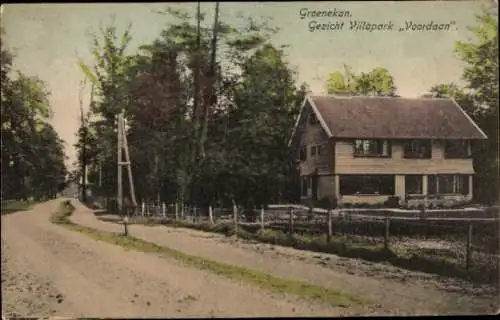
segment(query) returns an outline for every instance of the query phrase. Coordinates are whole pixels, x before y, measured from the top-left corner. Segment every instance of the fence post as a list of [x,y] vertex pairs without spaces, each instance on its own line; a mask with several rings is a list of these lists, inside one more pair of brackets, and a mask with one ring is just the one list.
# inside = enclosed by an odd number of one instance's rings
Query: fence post
[[236,204],[233,200],[233,207],[234,223],[235,233],[237,237],[238,231],[238,213],[237,211],[238,209]]
[[327,241],[330,242],[331,242],[332,236],[332,209],[329,209],[328,212],[328,234]]
[[176,201],[175,205],[175,209],[174,207],[175,211],[175,220],[177,223],[178,219],[178,205]]
[[213,216],[213,212],[212,207],[210,204],[208,209],[209,211],[209,220],[211,224],[214,224]]
[[163,216],[165,219],[166,215],[166,206],[164,202],[162,204],[162,210]]
[[196,223],[197,221],[197,209],[195,205],[193,208],[193,223]]
[[144,216],[145,212],[145,205],[144,200],[141,204],[141,215]]
[[127,236],[128,236],[128,225],[127,227],[128,222],[128,218],[126,215],[123,219],[124,229],[124,235]]
[[389,244],[390,226],[390,219],[389,212],[386,212],[385,223],[384,243],[384,247],[387,251],[389,248]]
[[289,234],[292,235],[293,233],[293,207],[290,207],[289,210]]
[[264,229],[264,206],[262,206],[261,209],[260,215],[261,231],[265,230]]
[[469,222],[468,225],[467,245],[466,250],[466,270],[469,270],[472,261],[472,240],[473,230],[473,226],[471,222]]
[[341,227],[342,236],[345,236],[346,230],[346,226],[347,216],[348,212],[343,211],[341,216],[339,220],[340,220],[341,224],[342,224]]

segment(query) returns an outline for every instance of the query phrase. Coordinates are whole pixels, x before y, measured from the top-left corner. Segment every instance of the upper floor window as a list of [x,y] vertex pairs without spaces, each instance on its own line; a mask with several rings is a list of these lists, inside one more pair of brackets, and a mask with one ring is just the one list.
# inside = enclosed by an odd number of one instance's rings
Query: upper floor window
[[355,140],[354,147],[354,156],[366,156],[371,157],[369,156],[380,157],[389,157],[391,153],[389,141],[385,140]]
[[306,146],[304,146],[299,149],[299,158],[302,162],[303,161],[307,160],[307,150]]
[[407,158],[431,158],[432,150],[432,145],[431,140],[410,140],[405,142],[404,147],[404,157]]
[[318,156],[316,155],[321,155],[321,151],[322,147],[321,145],[314,145],[312,146],[311,147],[311,157]]
[[469,142],[466,140],[445,140],[445,157],[448,158],[466,158],[470,156],[469,151]]
[[311,113],[309,116],[309,124],[314,125],[319,124],[319,120],[314,113]]

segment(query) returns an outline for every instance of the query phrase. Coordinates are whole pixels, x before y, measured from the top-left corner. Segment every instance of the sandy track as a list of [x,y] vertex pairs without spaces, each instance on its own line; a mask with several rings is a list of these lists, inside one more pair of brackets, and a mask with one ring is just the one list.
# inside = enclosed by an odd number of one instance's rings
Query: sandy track
[[[401,269],[385,264],[367,262],[355,259],[348,259],[329,254],[322,254],[302,251],[277,246],[254,243],[204,232],[187,229],[178,229],[161,226],[130,225],[129,230],[131,235],[144,240],[167,246],[186,253],[214,260],[259,270],[278,276],[304,280],[315,284],[345,291],[370,299],[374,304],[366,307],[361,314],[412,315],[460,314],[490,314],[498,309],[498,291],[496,287],[472,284],[464,281]],[[97,221],[86,207],[78,205],[72,220],[77,223],[102,230],[117,232],[123,232],[122,226],[109,222]]]
[[[172,260],[149,254],[126,250],[118,246],[96,241],[84,235],[50,223],[48,219],[60,201],[53,201],[36,206],[33,210],[2,216],[2,310],[5,315],[32,316],[42,316],[53,315],[69,317],[130,317],[221,316],[275,316],[328,315],[334,316],[361,312],[357,310],[345,309],[310,303],[291,296],[277,294],[206,272],[184,266]],[[74,220],[86,220],[86,224],[94,223],[97,228],[103,226],[89,211],[79,206]]]

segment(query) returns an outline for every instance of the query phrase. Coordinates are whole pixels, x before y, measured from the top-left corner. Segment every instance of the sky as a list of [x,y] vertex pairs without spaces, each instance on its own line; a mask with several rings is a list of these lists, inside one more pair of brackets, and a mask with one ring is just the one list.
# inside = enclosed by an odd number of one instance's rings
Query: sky
[[[285,50],[289,64],[297,73],[297,82],[306,82],[315,94],[325,93],[324,85],[329,73],[343,69],[344,64],[351,66],[354,72],[367,72],[376,67],[386,68],[393,76],[400,96],[413,97],[426,93],[434,84],[452,82],[461,83],[463,65],[454,53],[455,41],[471,40],[472,36],[467,27],[475,24],[475,14],[480,13],[482,1],[407,1],[395,2],[375,1],[311,2],[221,2],[220,7],[220,19],[230,24],[238,26],[241,22],[240,14],[257,19],[268,19],[270,25],[280,29],[271,40],[275,45],[289,45]],[[76,140],[75,133],[79,124],[79,88],[83,75],[77,64],[79,58],[89,64],[93,63],[90,47],[89,33],[97,31],[99,26],[113,22],[119,30],[124,30],[128,24],[132,25],[131,54],[140,46],[153,41],[168,24],[176,21],[157,12],[169,6],[195,12],[197,3],[99,3],[73,4],[3,4],[1,23],[5,31],[7,47],[15,53],[14,68],[30,76],[37,76],[46,83],[51,93],[50,100],[54,115],[51,122],[66,143],[67,164],[71,165],[76,160],[76,152],[72,146]],[[212,20],[215,3],[203,2],[200,9],[207,14],[207,22]],[[361,26],[363,22],[372,31],[352,30],[352,25]],[[440,26],[442,30],[417,30],[424,26]],[[317,16],[318,10],[323,12],[330,10],[330,15]]]

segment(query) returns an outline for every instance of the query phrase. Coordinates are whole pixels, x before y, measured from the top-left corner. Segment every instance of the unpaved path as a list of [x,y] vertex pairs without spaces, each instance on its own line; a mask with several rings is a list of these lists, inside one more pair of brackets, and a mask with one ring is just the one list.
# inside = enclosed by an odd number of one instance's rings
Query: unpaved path
[[[271,293],[256,287],[182,265],[175,261],[150,254],[126,250],[118,246],[94,240],[84,235],[49,222],[50,214],[56,210],[60,199],[36,206],[33,210],[1,216],[2,262],[2,314],[9,316],[43,316],[54,315],[68,317],[117,317],[121,318],[195,316],[290,316],[311,315],[336,316],[363,312],[361,310],[345,309],[307,302],[292,296]],[[100,227],[104,225],[94,218],[90,211],[77,205],[75,220],[85,220],[86,224]]]
[[[305,280],[318,285],[340,289],[369,299],[376,305],[367,308],[364,314],[407,315],[470,314],[490,314],[496,312],[498,305],[498,292],[497,287],[473,284],[460,280],[441,277],[424,273],[409,271],[386,264],[367,262],[355,259],[342,258],[334,255],[309,252],[229,238],[220,235],[193,230],[158,226],[131,225],[128,230],[135,237],[169,247],[189,254],[227,263],[260,270],[276,276]],[[98,221],[85,206],[76,204],[78,209],[72,219],[76,223],[102,230],[114,232],[123,232],[123,227],[114,223]]]

